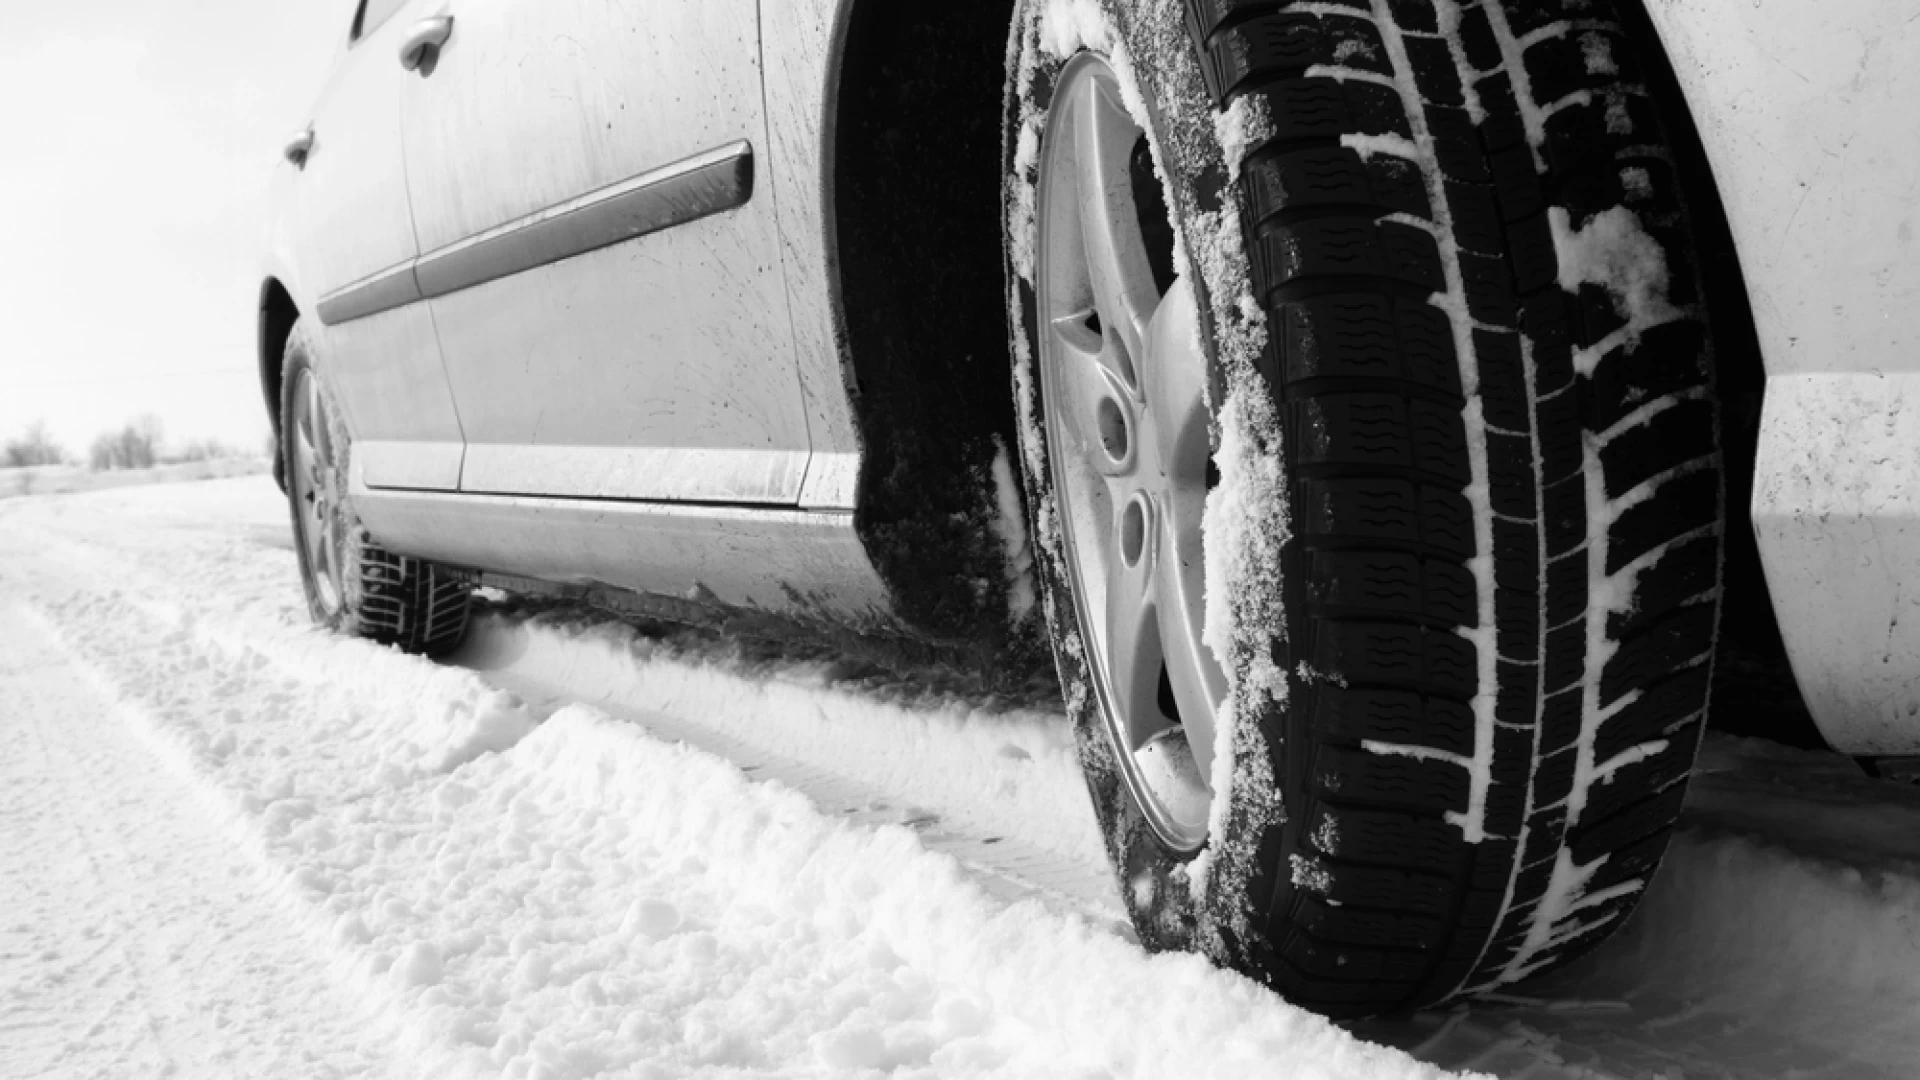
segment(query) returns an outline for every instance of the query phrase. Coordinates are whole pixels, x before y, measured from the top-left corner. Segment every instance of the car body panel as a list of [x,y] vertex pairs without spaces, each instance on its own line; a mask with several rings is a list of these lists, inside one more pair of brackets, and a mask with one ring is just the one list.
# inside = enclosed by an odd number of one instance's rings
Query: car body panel
[[1681,0],[1649,0],[1647,7],[1662,36],[1705,146],[1734,237],[1768,374],[1754,491],[1753,520],[1778,620],[1803,696],[1826,738],[1837,748],[1863,754],[1920,752],[1920,680],[1911,663],[1920,653],[1920,597],[1910,583],[1920,581],[1920,394],[1920,247],[1920,126],[1910,116],[1920,90],[1920,21],[1910,0],[1824,0],[1820,3],[1699,4]]
[[[467,442],[461,490],[486,493],[798,505],[810,450],[806,417],[791,348],[775,216],[770,199],[749,200],[734,209],[478,283],[428,300]],[[754,0],[613,6],[594,0],[466,0],[453,9],[455,29],[432,68],[406,81],[401,108],[415,225],[427,265],[509,223],[549,229],[576,200],[736,144],[765,145]]]
[[[742,138],[754,153],[754,191],[745,206],[326,329],[327,348],[351,388],[342,401],[360,448],[355,479],[374,535],[399,550],[497,571],[786,610],[836,611],[865,623],[886,622],[887,591],[851,525],[864,460],[837,253],[833,141],[851,0],[770,0],[634,6],[463,0],[454,37],[433,73],[398,86],[421,250],[431,253]],[[1699,130],[1730,223],[1769,376],[1753,508],[1755,525],[1784,636],[1810,707],[1834,744],[1863,753],[1920,752],[1920,682],[1901,676],[1899,659],[1920,653],[1920,615],[1901,583],[1920,579],[1914,377],[1920,377],[1920,280],[1912,258],[1920,179],[1920,125],[1885,122],[1920,96],[1920,25],[1905,0],[1711,5],[1645,0]],[[325,216],[297,191],[309,177],[285,168],[270,271],[310,314],[322,294],[398,265],[376,256],[323,258],[311,241]],[[468,488],[542,497],[387,492],[368,485],[434,488],[464,469]],[[411,2],[374,37],[391,36],[431,12]],[[448,396],[430,401],[436,357],[454,374]],[[673,500],[760,504],[763,509],[675,506]],[[782,554],[783,534],[808,554]],[[448,464],[464,436],[464,468]]]
[[[356,283],[402,273],[417,255],[397,106],[402,72],[392,57],[410,9],[424,8],[429,0],[417,0],[343,53],[311,119],[314,146],[286,189],[303,272],[299,277],[317,313],[322,297],[350,290]],[[425,308],[415,304],[329,328],[329,352],[337,366],[333,384],[343,409],[352,417],[357,453],[372,484],[452,490],[460,479],[464,438],[445,373],[434,326]]]
[[855,391],[842,323],[831,206],[832,186],[829,166],[839,55],[851,4],[845,0],[760,0],[768,136],[761,182],[774,203],[780,227],[781,259],[794,356],[805,403],[813,454],[800,505],[851,508],[855,505],[861,445],[850,396]]
[[1774,606],[1802,695],[1825,736],[1837,749],[1861,755],[1904,755],[1920,752],[1920,558],[1920,372],[1877,376],[1819,373],[1775,375],[1768,382],[1755,493],[1755,523]]
[[1705,5],[1687,0],[1651,0],[1647,5],[1671,59],[1708,154],[1739,253],[1769,373],[1920,371],[1920,272],[1916,272],[1916,232],[1920,232],[1920,125],[1910,116],[1920,94],[1920,19],[1911,0],[1834,0]]
[[560,583],[597,584],[711,605],[775,612],[805,620],[879,631],[896,630],[888,594],[854,534],[851,513],[611,501],[378,490],[355,483],[355,505],[370,533],[393,548],[445,563]]
[[329,380],[354,435],[353,454],[364,468],[367,482],[378,486],[452,491],[459,485],[466,445],[444,373],[434,323],[424,305],[413,304],[327,328],[325,349],[330,363]]

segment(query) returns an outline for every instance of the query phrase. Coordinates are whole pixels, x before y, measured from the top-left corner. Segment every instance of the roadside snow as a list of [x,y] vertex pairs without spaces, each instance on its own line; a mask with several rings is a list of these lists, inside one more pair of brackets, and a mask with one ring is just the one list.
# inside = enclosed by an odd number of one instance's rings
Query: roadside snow
[[[490,618],[467,657],[483,671],[436,665],[307,629],[278,493],[259,480],[11,501],[0,518],[0,840],[1,1075],[666,1077],[831,1076],[1439,1076],[1433,1068],[1355,1038],[1189,956],[1147,956],[1096,906],[1001,887],[942,845],[938,832],[1020,838],[1044,859],[1072,860],[1074,840],[1042,845],[1047,807],[1083,797],[1066,761],[1063,719],[930,693],[876,692],[828,664],[652,643],[619,624]],[[1502,1004],[1358,1026],[1357,1033],[1439,1066],[1531,1078],[1911,1076],[1920,1034],[1920,791],[1865,779],[1845,759],[1711,738],[1665,869],[1616,941],[1565,971],[1510,988]],[[877,788],[918,785],[950,759],[955,780],[919,804],[856,813],[768,776],[774,751]],[[747,765],[674,741],[676,730],[755,747]],[[493,677],[512,670],[573,694],[517,695]],[[976,816],[948,806],[982,784]]]
[[[755,782],[730,762],[576,703],[544,715],[473,674],[333,637],[304,626],[288,551],[265,547],[245,527],[210,531],[202,520],[219,502],[188,508],[147,494],[0,518],[0,567],[6,594],[29,602],[55,633],[58,649],[87,671],[120,717],[101,738],[144,740],[284,898],[277,922],[412,1075],[505,1077],[891,1075],[1437,1077],[1434,1068],[1362,1041],[1191,955],[1148,955],[1112,929],[1037,900],[1003,900],[905,826],[849,822],[778,782]],[[68,791],[67,812],[100,815],[109,833],[144,803],[88,805],[85,790]],[[190,895],[165,879],[152,886],[179,899],[175,933],[199,933]],[[278,498],[258,481],[228,488],[250,509]],[[1021,735],[1011,735],[1031,755],[1065,734]],[[821,731],[803,712],[761,719]],[[287,1020],[313,1042],[329,1035],[298,1015]],[[84,885],[61,902],[91,903]]]
[[281,875],[261,872],[195,804],[192,788],[154,767],[152,748],[135,737],[113,697],[100,693],[52,641],[45,621],[16,603],[0,603],[0,811],[0,1076],[215,1076],[295,1078],[409,1076],[384,1045],[362,1033],[357,1001],[331,978],[324,958],[281,929],[302,907],[286,895]]

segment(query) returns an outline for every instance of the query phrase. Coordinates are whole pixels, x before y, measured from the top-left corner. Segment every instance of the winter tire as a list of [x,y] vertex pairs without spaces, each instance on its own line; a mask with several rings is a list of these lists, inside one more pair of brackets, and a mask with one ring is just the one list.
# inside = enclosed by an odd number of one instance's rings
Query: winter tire
[[302,582],[312,618],[325,627],[417,653],[440,656],[459,646],[465,635],[470,611],[471,588],[430,563],[386,551],[373,543],[352,509],[348,485],[351,444],[345,425],[315,363],[316,345],[303,324],[296,324],[286,348],[282,379],[281,455]]
[[1703,726],[1719,599],[1722,487],[1709,341],[1672,159],[1608,0],[1365,0],[1067,4],[1021,0],[1009,52],[1005,218],[1022,460],[1054,648],[1095,806],[1141,939],[1153,947],[1198,950],[1321,1012],[1349,1016],[1430,1006],[1520,980],[1572,958],[1623,923],[1662,856]]

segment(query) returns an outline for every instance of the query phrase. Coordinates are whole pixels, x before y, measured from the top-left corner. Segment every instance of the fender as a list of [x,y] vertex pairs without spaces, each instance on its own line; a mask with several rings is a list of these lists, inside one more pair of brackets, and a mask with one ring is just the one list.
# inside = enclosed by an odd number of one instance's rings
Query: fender
[[1920,272],[1914,238],[1920,206],[1920,126],[1910,122],[1911,101],[1920,100],[1920,21],[1907,0],[1758,0],[1741,4],[1646,0],[1704,144],[1739,255],[1767,375],[1754,487],[1753,524],[1776,614],[1800,689],[1823,734],[1837,749],[1858,754],[1920,753],[1920,677],[1910,661],[1920,650],[1920,510]]
[[1700,3],[1695,0],[1646,0],[1646,7],[1668,52],[1706,149],[1736,241],[1769,374],[1920,372],[1920,272],[1914,271],[1916,219],[1920,212],[1920,124],[1911,123],[1912,103],[1920,99],[1920,23],[1909,0],[1755,0],[1751,3]]

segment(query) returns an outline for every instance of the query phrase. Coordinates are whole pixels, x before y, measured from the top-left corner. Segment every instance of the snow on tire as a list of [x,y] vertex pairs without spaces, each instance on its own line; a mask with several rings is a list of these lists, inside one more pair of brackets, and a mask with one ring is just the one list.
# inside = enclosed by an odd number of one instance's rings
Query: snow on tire
[[[1026,0],[1017,7],[1008,63],[1005,219],[1022,458],[1056,653],[1093,798],[1141,938],[1154,947],[1197,949],[1327,1014],[1354,1015],[1427,1006],[1514,982],[1571,958],[1621,925],[1660,859],[1703,728],[1718,608],[1723,500],[1710,346],[1684,210],[1659,125],[1608,0],[1322,0],[1318,2]],[[1096,356],[1120,399],[1165,333],[1135,350],[1101,301],[1101,272],[1062,275],[1057,166],[1063,130],[1086,127],[1082,68],[1103,65],[1148,146],[1175,235],[1170,266],[1140,310],[1157,313],[1184,288],[1194,293],[1213,445],[1204,510],[1205,641],[1225,678],[1216,700],[1170,691],[1159,728],[1120,716],[1143,683],[1113,652],[1111,551],[1128,558],[1126,510],[1135,406],[1097,403],[1097,420],[1060,421],[1082,401],[1067,356]],[[1157,783],[1147,751],[1193,764],[1204,799],[1204,834],[1168,828],[1186,789]],[[1106,242],[1109,250],[1154,243],[1145,213],[1140,234]],[[1087,319],[1073,305],[1080,278],[1093,281]]]
[[373,542],[352,509],[349,489],[351,442],[344,420],[317,365],[318,345],[305,323],[296,323],[283,356],[281,415],[281,457],[303,587],[313,620],[334,630],[429,655],[444,655],[458,646],[467,634],[472,591],[468,584],[431,563],[387,551]]

